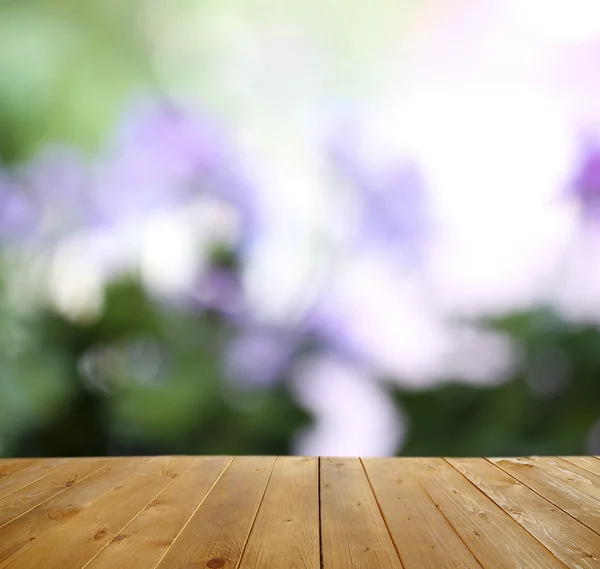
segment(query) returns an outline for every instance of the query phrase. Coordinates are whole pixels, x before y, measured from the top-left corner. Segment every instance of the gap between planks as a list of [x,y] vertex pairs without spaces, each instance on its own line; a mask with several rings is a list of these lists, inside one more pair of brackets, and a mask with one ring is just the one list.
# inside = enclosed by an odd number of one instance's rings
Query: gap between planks
[[[590,525],[590,522],[586,523],[581,519],[564,507],[559,504],[559,500],[551,498],[548,491],[544,492],[535,486],[538,485],[544,486],[543,476],[549,477],[558,484],[567,488],[570,486],[552,474],[540,468],[534,462],[532,465],[532,471],[537,476],[540,471],[542,480],[527,481],[527,477],[519,477],[513,472],[511,468],[503,467],[498,464],[491,459],[487,458],[485,460],[498,468],[504,473],[510,476],[520,484],[527,488],[577,522],[584,525],[592,531],[600,536],[597,524]],[[593,503],[599,501],[575,487],[571,487],[573,492],[583,494],[586,501]],[[518,459],[523,461],[523,464],[532,464],[526,459]],[[514,458],[508,462],[514,462],[514,464],[518,464]],[[597,506],[600,513],[600,501]]]
[[[545,544],[541,542],[530,532],[505,511],[500,505],[471,480],[452,463],[452,459],[440,457],[443,462],[466,481],[484,501],[484,503],[488,503],[492,505],[494,510],[498,514],[512,526],[516,528],[517,533],[523,533],[536,542],[553,560],[556,565],[567,568],[567,565],[554,554]],[[465,542],[467,546],[479,563],[483,566],[486,564],[486,560],[480,561],[476,554]],[[456,533],[459,533],[452,524],[451,524]],[[495,465],[492,465],[502,472],[504,472]],[[484,460],[482,456],[479,460]]]
[[[594,563],[597,559],[594,555],[586,553],[586,547],[590,550],[597,550],[597,534],[576,518],[499,466],[491,459],[485,458],[451,459],[443,459],[457,471],[490,500],[516,524],[534,539],[544,548],[564,567],[576,567],[580,569],[584,567],[595,568],[599,566]],[[538,524],[540,520],[547,521],[544,516],[538,517],[534,515],[540,508],[524,509],[531,519],[528,524],[527,517],[522,512],[513,510],[510,502],[514,503],[517,498],[511,490],[521,488],[526,489],[521,499],[537,501],[551,512],[550,516],[561,528],[566,520],[571,520],[568,525],[570,538],[580,543],[569,546],[569,540],[565,541],[561,531],[547,532],[542,523],[542,538],[538,537],[535,524],[530,523],[532,518]],[[514,485],[507,486],[504,491],[493,482],[494,478],[476,472],[483,467],[497,472],[500,479],[504,477],[514,481]],[[506,498],[507,502],[503,507],[491,494],[496,493]],[[524,515],[524,524],[515,518]],[[477,485],[471,478],[472,477],[479,481]],[[498,460],[515,460],[509,458],[497,459]],[[480,481],[483,487],[477,486]],[[484,487],[488,488],[487,492]]]
[[212,491],[208,493],[203,507],[199,508],[157,567],[163,569],[187,566],[192,560],[197,566],[220,567],[237,568],[241,560],[250,530],[258,512],[277,457],[269,457],[235,457],[231,464]]
[[260,499],[249,530],[241,550],[240,556],[238,561],[235,567],[239,567],[242,563],[244,559],[244,555],[251,535],[256,523],[257,518],[265,497],[268,488],[271,481],[275,466],[280,456],[276,456],[270,471],[268,479]]
[[380,502],[374,489],[372,482],[366,469],[362,457],[358,457],[364,474],[367,480],[370,489],[373,495],[382,519],[387,530],[402,567],[404,566],[401,555],[387,520],[383,512]]
[[[425,503],[429,505],[431,511],[435,511],[439,516],[447,524],[447,528],[438,528],[438,532],[449,528],[450,533],[445,535],[444,542],[449,542],[453,539],[457,539],[455,543],[461,543],[464,548],[463,552],[467,553],[465,558],[464,553],[461,555],[455,550],[450,553],[449,557],[453,559],[457,557],[462,558],[460,563],[462,567],[473,567],[473,560],[478,567],[483,567],[475,554],[469,547],[452,522],[438,506],[419,477],[412,473],[406,461],[403,466],[408,472],[408,479],[413,481],[417,488],[419,488],[426,497]],[[373,484],[371,485],[382,514],[395,545],[396,543],[396,538],[388,523]],[[428,560],[432,566],[438,567],[441,561],[437,558]],[[419,567],[424,561],[423,559],[415,560],[414,558],[411,567]],[[407,565],[407,560],[403,559],[397,546],[399,557],[403,564]],[[424,512],[422,510],[416,514],[420,518]],[[365,470],[370,483],[372,483],[367,470]],[[411,498],[416,496],[413,492]],[[378,459],[382,461],[387,459]],[[427,510],[427,505],[424,509]]]
[[[185,523],[181,529],[180,529],[172,543],[169,545],[152,569],[158,567],[164,558],[180,536],[200,508],[203,504],[208,496],[209,495],[225,473],[233,461],[235,457],[232,457],[223,470],[211,486],[208,491],[194,510],[192,514]],[[85,565],[84,567],[81,569],[85,569]]]
[[[158,491],[148,502],[148,503],[141,508],[121,529],[115,533],[115,536],[121,534],[127,526],[128,526],[146,509],[147,505],[153,501],[169,486],[175,481],[171,480],[166,486]],[[111,543],[112,539],[111,539],[90,559],[83,565],[81,569],[83,569],[92,563],[95,558]]]
[[317,466],[318,472],[317,476],[318,492],[318,523],[319,555],[319,565],[320,569],[323,569],[324,564],[323,561],[322,529],[322,513],[321,490],[321,455],[317,459]]

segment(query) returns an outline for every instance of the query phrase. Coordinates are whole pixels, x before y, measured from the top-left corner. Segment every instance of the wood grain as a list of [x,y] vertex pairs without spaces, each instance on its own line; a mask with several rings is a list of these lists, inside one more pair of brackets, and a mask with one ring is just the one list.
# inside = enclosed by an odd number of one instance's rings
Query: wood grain
[[362,459],[366,472],[405,569],[481,568],[480,565],[414,476],[403,459]]
[[530,457],[529,459],[539,468],[543,469],[557,478],[565,484],[577,488],[600,501],[600,476],[594,474],[577,466],[557,457]]
[[355,458],[265,457],[143,457],[129,458],[35,459],[0,460],[0,569],[264,569],[274,567],[297,569],[343,569],[552,568],[600,569],[600,460],[593,457],[530,457],[525,459]]
[[401,568],[401,563],[361,464],[359,458],[321,458],[321,523],[323,560],[323,569],[370,569],[374,567]]
[[48,475],[52,472],[67,465],[70,459],[52,459],[50,460],[41,460],[26,468],[18,471],[11,475],[4,478],[0,479],[0,499],[30,484],[34,483]]
[[497,459],[492,462],[500,468],[539,494],[547,500],[566,512],[597,533],[600,533],[600,502],[588,494],[569,484],[565,484],[562,480],[546,470],[538,467],[534,461],[525,459]]
[[28,485],[0,499],[0,528],[29,510],[50,499],[100,469],[107,463],[107,459],[83,459],[79,461],[72,461],[64,467],[54,471],[40,480],[36,484]]
[[111,459],[105,467],[87,477],[75,485],[9,523],[0,529],[0,569],[46,537],[48,533],[59,528],[67,522],[78,515],[91,505],[98,498],[114,488],[118,483],[144,466],[153,459],[146,458],[133,461],[128,459]]
[[319,516],[318,459],[306,457],[278,457],[276,462],[240,565],[240,569],[260,569],[277,566],[292,569],[320,569],[319,536]]
[[161,569],[201,568],[218,569],[234,569],[239,562],[275,462],[274,457],[236,457],[189,521],[157,567]]
[[439,457],[426,459],[406,459],[407,464],[457,533],[482,566],[486,568],[513,568],[518,560],[520,567],[541,569],[559,567],[564,569],[564,565],[526,531],[517,524],[497,505],[479,490],[452,466]]
[[33,465],[39,462],[39,459],[4,459],[0,461],[0,480],[28,467]]
[[[90,560],[109,542],[174,478],[182,473],[190,463],[191,459],[175,457],[166,457],[156,459],[143,467],[134,475],[126,479],[93,503],[84,511],[60,527],[48,532],[46,536],[7,565],[12,569],[29,569],[37,566],[47,569],[81,568]],[[134,462],[139,459],[130,459]]]
[[184,473],[176,478],[136,517],[113,538],[86,567],[86,569],[110,568],[115,569],[142,569],[155,567],[199,506],[214,484],[222,474],[231,461],[231,457],[205,457],[195,459]]
[[[567,566],[587,569],[598,568],[600,563],[600,539],[597,534],[497,467],[515,464],[509,459],[500,459],[496,461],[497,466],[483,459],[449,459],[450,463],[454,466],[510,516],[516,522],[525,529]],[[530,469],[526,465],[522,469]]]
[[573,464],[598,476],[600,476],[600,460],[594,457],[588,456],[564,456],[560,458],[569,463]]

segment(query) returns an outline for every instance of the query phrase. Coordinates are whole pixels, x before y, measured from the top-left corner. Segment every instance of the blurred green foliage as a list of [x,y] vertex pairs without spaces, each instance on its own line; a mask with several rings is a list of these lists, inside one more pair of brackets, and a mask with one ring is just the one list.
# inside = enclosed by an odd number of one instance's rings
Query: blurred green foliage
[[104,131],[113,124],[124,99],[134,90],[151,79],[147,64],[148,59],[136,19],[137,0],[90,2],[79,2],[72,0],[4,0],[0,4],[0,133],[0,159],[10,162],[27,158],[42,144],[57,140],[64,140],[92,150]]
[[585,454],[590,450],[586,439],[592,427],[598,420],[600,405],[600,333],[595,326],[579,326],[563,321],[548,308],[515,314],[486,322],[488,326],[508,334],[521,348],[521,362],[514,376],[500,386],[472,387],[455,381],[435,389],[420,392],[396,391],[395,396],[402,404],[410,418],[411,427],[408,439],[402,451],[403,455],[496,456],[514,455]]
[[[35,324],[39,338],[40,352],[26,354],[40,369],[21,367],[15,376],[4,375],[0,385],[2,405],[7,405],[0,426],[18,433],[5,448],[5,454],[26,456],[184,453],[213,454],[233,453],[248,454],[290,453],[289,441],[297,429],[308,421],[309,417],[293,403],[285,385],[267,390],[245,390],[226,383],[220,370],[220,353],[229,333],[223,321],[210,315],[195,316],[186,311],[162,307],[147,296],[141,287],[131,279],[113,284],[107,292],[105,313],[98,321],[90,325],[76,325],[51,312],[45,312]],[[99,346],[123,346],[139,337],[152,339],[161,350],[164,368],[151,383],[133,375],[137,368],[124,366],[106,370],[95,370],[97,383],[84,381],[85,371],[78,366],[85,354]],[[27,416],[26,401],[18,408],[19,398],[30,398],[31,414]],[[62,367],[52,366],[52,354],[60,354]],[[17,428],[19,420],[25,423],[22,430]]]

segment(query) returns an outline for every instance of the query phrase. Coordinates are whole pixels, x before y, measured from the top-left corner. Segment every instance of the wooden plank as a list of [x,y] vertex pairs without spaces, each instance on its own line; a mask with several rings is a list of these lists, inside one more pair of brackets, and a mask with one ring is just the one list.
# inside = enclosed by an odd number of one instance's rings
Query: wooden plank
[[0,528],[29,510],[48,500],[100,469],[107,463],[107,459],[82,459],[68,463],[65,467],[52,472],[35,483],[26,486],[0,500]]
[[210,490],[231,462],[231,457],[203,457],[195,460],[188,470],[174,480],[130,523],[102,549],[85,569],[107,568],[116,569],[143,569],[155,567],[199,506]]
[[531,460],[537,467],[545,470],[566,484],[575,487],[600,501],[600,476],[594,474],[588,471],[557,457],[531,457],[527,460]]
[[593,457],[534,457],[523,459],[363,459],[321,459],[321,466],[309,457],[238,457],[228,465],[228,457],[109,458],[0,460],[0,505],[0,569],[48,568],[81,569],[124,568],[192,569],[285,567],[306,569],[362,568],[507,567],[600,567],[600,460]]
[[552,504],[493,464],[483,459],[450,459],[449,462],[508,514],[515,521],[524,528],[566,565],[570,567],[597,569],[600,564],[600,539],[597,534]]
[[[150,463],[97,500],[84,511],[54,531],[50,531],[32,547],[28,549],[9,564],[10,569],[29,569],[33,567],[42,567],[46,569],[62,569],[81,568],[99,552],[125,526],[163,490],[171,480],[181,474],[191,463],[190,459],[183,457],[161,457]],[[130,459],[135,462],[140,459]]]
[[39,459],[4,459],[0,461],[0,480],[39,462]]
[[561,459],[572,464],[577,466],[594,474],[600,477],[600,461],[596,458],[589,456],[562,456]]
[[564,482],[546,470],[538,467],[536,463],[531,460],[519,458],[520,459],[495,459],[491,461],[500,468],[542,496],[547,500],[566,512],[597,533],[600,533],[600,502],[579,489]]
[[466,545],[484,568],[513,568],[520,561],[520,567],[545,569],[559,567],[564,569],[564,565],[526,531],[518,525],[498,506],[444,460],[439,458],[404,459],[412,472]]
[[83,480],[69,489],[14,520],[0,529],[0,569],[40,541],[50,532],[57,529],[82,512],[101,496],[112,489],[125,478],[143,467],[153,459],[146,458],[134,461],[119,459],[113,459],[103,468]]
[[219,569],[232,569],[237,567],[261,501],[275,461],[274,457],[236,457],[214,487],[180,534],[157,567],[161,569],[181,569],[181,567]]
[[74,459],[51,459],[49,460],[41,460],[28,467],[19,471],[8,477],[0,479],[0,499],[30,484],[34,483],[55,471],[65,466]]
[[473,555],[456,533],[418,481],[412,474],[404,459],[392,458],[362,459],[366,472],[403,565],[407,569],[430,569],[456,568],[475,569],[481,567]]
[[283,567],[291,569],[320,569],[319,522],[319,466],[317,458],[301,457],[278,457],[276,462],[241,561],[239,569],[262,569],[266,567]]
[[402,568],[401,563],[359,459],[355,458],[321,458],[321,519],[322,561],[324,569],[340,569],[385,567],[387,569]]

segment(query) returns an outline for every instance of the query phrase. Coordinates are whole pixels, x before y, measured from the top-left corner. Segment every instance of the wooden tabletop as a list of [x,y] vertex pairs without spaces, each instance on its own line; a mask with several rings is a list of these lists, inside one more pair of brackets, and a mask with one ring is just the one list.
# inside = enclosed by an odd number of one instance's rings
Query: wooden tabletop
[[503,459],[246,457],[147,457],[141,458],[26,459],[0,460],[0,568],[21,569],[132,569],[275,568],[279,569],[434,568],[522,567],[527,568],[600,568],[600,459],[595,457],[544,457]]

